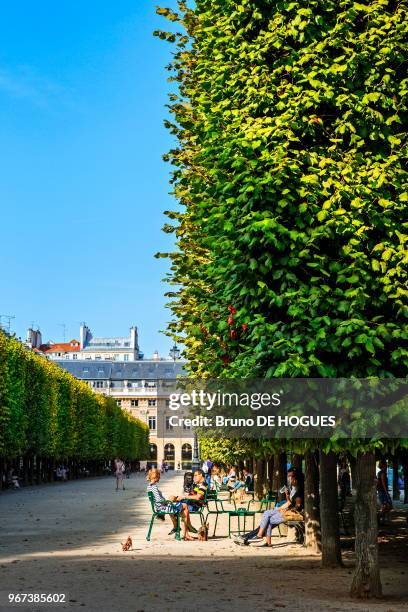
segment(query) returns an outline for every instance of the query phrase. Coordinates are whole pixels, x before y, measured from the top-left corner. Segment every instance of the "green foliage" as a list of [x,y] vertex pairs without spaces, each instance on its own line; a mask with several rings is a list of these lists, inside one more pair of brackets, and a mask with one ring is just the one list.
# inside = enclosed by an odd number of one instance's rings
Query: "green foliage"
[[[184,29],[184,33],[157,33],[162,38],[175,42],[176,50],[170,69],[179,91],[170,97],[174,122],[167,125],[179,141],[166,157],[173,165],[174,192],[183,208],[168,214],[175,226],[167,225],[165,231],[175,231],[177,248],[173,254],[170,281],[176,288],[169,294],[175,319],[168,331],[183,344],[192,374],[200,376],[404,377],[407,372],[407,189],[406,154],[407,89],[406,66],[408,24],[407,3],[382,0],[360,3],[349,0],[301,0],[297,2],[261,0],[197,0],[192,11],[181,1],[179,15],[164,8],[158,11]],[[237,312],[228,324],[230,304]]]
[[[191,375],[201,377],[406,377],[408,364],[407,333],[407,108],[408,81],[406,71],[408,28],[407,1],[300,0],[296,2],[264,0],[196,0],[192,10],[179,1],[179,13],[164,8],[157,11],[172,22],[171,31],[155,33],[176,46],[169,72],[179,91],[170,95],[170,110],[174,119],[166,124],[178,142],[165,158],[173,164],[174,194],[182,207],[168,214],[171,221],[163,230],[175,233],[177,250],[169,254],[172,264],[168,279],[174,289],[168,293],[174,318],[167,332],[184,345]],[[241,444],[210,440],[201,444],[214,458],[241,456]],[[385,442],[355,440],[345,442],[355,452],[369,443],[380,448]],[[325,440],[323,450],[342,449],[342,441]],[[309,441],[293,441],[293,446],[309,448]]]
[[94,394],[86,384],[74,378],[55,364],[24,349],[21,343],[0,333],[0,457],[11,458],[26,454],[61,459],[72,457],[76,459],[108,459],[116,455],[131,459],[148,457],[148,427],[122,410],[113,399]]

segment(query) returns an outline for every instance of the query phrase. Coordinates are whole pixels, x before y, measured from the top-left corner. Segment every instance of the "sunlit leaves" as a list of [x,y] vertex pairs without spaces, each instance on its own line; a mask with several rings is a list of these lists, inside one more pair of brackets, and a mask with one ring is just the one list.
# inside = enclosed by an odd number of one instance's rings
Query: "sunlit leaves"
[[72,457],[76,459],[110,459],[116,454],[129,458],[144,458],[148,451],[148,431],[145,425],[122,410],[113,399],[96,394],[84,383],[74,378],[55,364],[26,350],[20,342],[6,338],[0,331],[0,457],[11,458],[26,455],[65,459]]
[[[406,342],[407,288],[407,186],[406,157],[407,82],[404,63],[408,30],[407,1],[400,2],[391,10],[387,2],[289,2],[245,1],[215,2],[197,0],[194,10],[180,9],[178,25],[187,29],[191,46],[176,51],[171,67],[180,86],[179,99],[170,106],[177,128],[178,144],[167,157],[174,165],[175,195],[183,206],[178,214],[177,246],[169,279],[176,287],[171,294],[174,319],[168,330],[183,342],[192,373],[208,376],[406,376],[408,361],[405,351],[396,350],[394,332],[400,333],[398,343]],[[238,308],[239,320],[249,324],[248,331],[238,342],[231,342],[225,322],[228,303]]]

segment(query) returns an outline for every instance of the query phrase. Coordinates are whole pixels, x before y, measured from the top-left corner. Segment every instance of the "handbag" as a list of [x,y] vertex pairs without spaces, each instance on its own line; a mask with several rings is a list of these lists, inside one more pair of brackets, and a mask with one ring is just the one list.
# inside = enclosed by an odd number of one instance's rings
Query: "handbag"
[[303,515],[299,512],[295,510],[291,509],[289,509],[285,511],[284,516],[284,520],[287,521],[303,521],[304,519]]

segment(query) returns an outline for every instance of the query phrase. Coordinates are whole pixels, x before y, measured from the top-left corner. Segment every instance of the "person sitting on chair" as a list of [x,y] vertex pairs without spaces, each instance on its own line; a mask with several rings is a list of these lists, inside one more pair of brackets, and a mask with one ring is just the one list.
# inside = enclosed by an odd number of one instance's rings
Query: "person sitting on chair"
[[244,480],[244,484],[245,492],[250,494],[254,492],[254,478],[247,468],[243,469]]
[[213,466],[211,472],[210,489],[211,491],[215,491],[220,489],[222,485],[222,481],[221,472],[219,467],[218,464],[213,464]]
[[199,469],[194,472],[193,479],[193,486],[190,494],[178,496],[175,501],[181,501],[186,503],[190,511],[196,511],[202,507],[203,505],[208,486],[205,480],[205,475],[203,470]]
[[281,505],[270,510],[264,511],[259,527],[248,533],[243,536],[239,536],[234,539],[235,543],[239,545],[248,545],[252,542],[256,542],[260,543],[265,535],[266,541],[265,546],[271,546],[272,529],[283,522],[284,522],[284,514],[291,504],[291,501],[287,501]]
[[177,523],[176,514],[180,513],[183,519],[183,535],[185,540],[192,540],[187,531],[196,531],[191,524],[188,505],[179,501],[175,496],[171,501],[167,501],[160,490],[159,490],[157,485],[160,479],[161,473],[159,469],[153,468],[148,471],[147,478],[148,482],[147,491],[153,494],[155,510],[159,512],[171,512],[170,517],[173,524],[173,528],[169,533],[169,535],[175,534],[177,530]]

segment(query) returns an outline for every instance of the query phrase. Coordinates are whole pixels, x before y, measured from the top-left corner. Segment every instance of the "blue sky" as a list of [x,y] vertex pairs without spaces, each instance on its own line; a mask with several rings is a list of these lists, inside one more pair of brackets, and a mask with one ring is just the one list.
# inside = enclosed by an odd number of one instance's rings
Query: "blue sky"
[[[64,322],[67,340],[78,335],[80,321],[85,321],[96,335],[125,335],[132,324],[138,325],[141,348],[148,357],[156,348],[162,353],[168,353],[170,340],[160,332],[171,315],[164,307],[166,286],[162,281],[169,263],[153,258],[154,252],[171,248],[170,239],[160,229],[166,219],[162,211],[174,207],[168,182],[170,168],[160,157],[171,146],[171,138],[163,126],[169,87],[165,66],[171,59],[171,45],[152,36],[153,29],[166,28],[166,21],[155,14],[154,2],[147,0],[86,0],[40,1],[23,0],[0,4],[0,197],[1,207],[0,262],[1,266],[0,313],[16,315],[12,327],[22,337],[31,321],[40,326],[44,340],[62,340]],[[175,0],[166,0],[165,6],[175,6]]]

